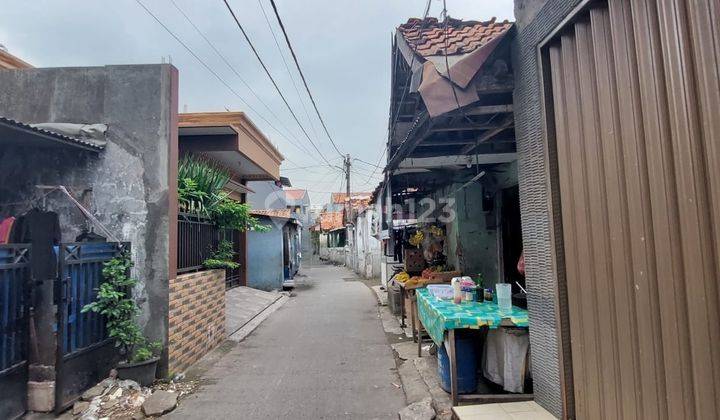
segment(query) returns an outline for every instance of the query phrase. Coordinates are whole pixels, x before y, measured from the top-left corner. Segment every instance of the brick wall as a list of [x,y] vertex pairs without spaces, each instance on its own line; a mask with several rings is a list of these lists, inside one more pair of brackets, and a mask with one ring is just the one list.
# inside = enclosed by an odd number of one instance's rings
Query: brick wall
[[182,372],[219,344],[226,338],[225,323],[225,270],[208,270],[199,272],[180,275],[170,281],[169,294],[169,342],[168,346],[169,370],[171,374]]

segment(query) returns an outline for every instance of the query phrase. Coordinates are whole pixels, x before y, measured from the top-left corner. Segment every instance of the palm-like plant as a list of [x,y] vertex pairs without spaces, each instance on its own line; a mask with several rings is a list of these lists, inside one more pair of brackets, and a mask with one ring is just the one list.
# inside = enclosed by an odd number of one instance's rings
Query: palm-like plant
[[209,159],[193,155],[185,155],[178,164],[178,202],[182,211],[205,215],[209,215],[213,208],[227,196],[222,190],[230,179],[230,172]]

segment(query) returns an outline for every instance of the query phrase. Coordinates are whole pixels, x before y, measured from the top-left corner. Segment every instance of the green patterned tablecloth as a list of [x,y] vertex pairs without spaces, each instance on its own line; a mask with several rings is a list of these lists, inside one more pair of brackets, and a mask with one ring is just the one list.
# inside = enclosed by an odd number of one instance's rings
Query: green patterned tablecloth
[[490,302],[475,302],[456,304],[449,300],[440,300],[429,293],[427,289],[416,289],[418,313],[424,327],[436,344],[440,345],[443,341],[445,331],[451,329],[461,329],[466,328],[477,329],[484,326],[495,328],[499,327],[503,319],[508,319],[519,327],[528,327],[528,311],[514,306],[510,311],[501,311],[497,304]]

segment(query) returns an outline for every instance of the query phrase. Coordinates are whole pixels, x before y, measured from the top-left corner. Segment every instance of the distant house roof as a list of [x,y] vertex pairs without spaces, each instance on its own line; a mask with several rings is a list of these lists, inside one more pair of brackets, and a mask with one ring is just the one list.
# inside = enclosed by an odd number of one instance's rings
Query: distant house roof
[[328,231],[333,230],[344,227],[343,216],[343,212],[324,212],[320,214],[318,223],[321,230],[324,231]]
[[[496,22],[495,18],[489,21],[482,22],[474,21],[465,21],[449,18],[447,24],[447,55],[457,55],[468,54],[485,45],[509,30],[512,24],[506,20],[502,22]],[[399,26],[398,30],[414,52],[424,57],[440,55],[445,55],[446,39],[445,22],[440,22],[437,18],[429,17],[423,20],[416,18],[410,18],[406,23]]]
[[251,215],[259,216],[263,216],[289,219],[293,218],[292,211],[291,209],[254,209],[250,211]]
[[33,68],[33,66],[26,62],[2,49],[0,49],[0,69],[20,69]]
[[105,147],[102,143],[73,137],[36,127],[8,118],[0,116],[0,143],[16,145],[41,146],[68,146],[96,152],[102,151]]
[[[358,201],[369,200],[372,196],[372,192],[352,192],[350,195],[351,201]],[[347,202],[347,197],[348,197],[346,193],[331,193],[331,202],[334,204],[343,204]]]
[[307,191],[302,189],[284,189],[286,197],[287,200],[298,201],[302,200],[307,194]]

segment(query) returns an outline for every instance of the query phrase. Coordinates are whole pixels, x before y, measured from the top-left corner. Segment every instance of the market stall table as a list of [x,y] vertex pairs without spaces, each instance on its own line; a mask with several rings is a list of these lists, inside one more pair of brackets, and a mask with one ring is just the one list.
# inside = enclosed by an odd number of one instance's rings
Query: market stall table
[[[528,327],[528,311],[514,306],[510,311],[502,311],[496,303],[488,302],[471,302],[456,304],[452,301],[438,299],[426,289],[417,289],[416,294],[418,319],[431,338],[438,346],[442,346],[447,336],[450,371],[451,396],[453,405],[457,405],[458,399],[467,400],[480,400],[488,402],[524,401],[533,399],[531,394],[469,395],[465,396],[458,396],[457,387],[457,362],[455,348],[455,329],[478,329],[484,327],[494,329],[507,326],[516,327]],[[420,339],[417,343],[420,347]]]
[[[411,308],[415,299],[413,293],[416,289],[423,288],[431,284],[449,284],[449,279],[444,277],[437,279],[423,279],[422,283],[410,285],[408,282],[397,282],[400,289],[401,299],[401,328],[407,328],[406,321],[407,317],[406,300],[410,301]],[[414,335],[415,325],[414,312],[412,308],[410,312],[412,329]]]

